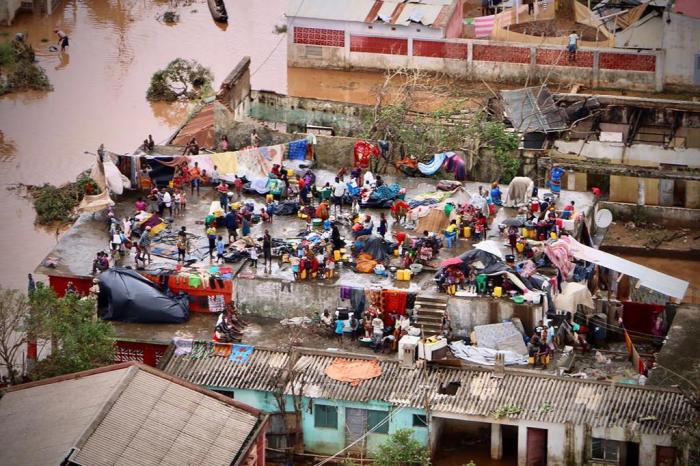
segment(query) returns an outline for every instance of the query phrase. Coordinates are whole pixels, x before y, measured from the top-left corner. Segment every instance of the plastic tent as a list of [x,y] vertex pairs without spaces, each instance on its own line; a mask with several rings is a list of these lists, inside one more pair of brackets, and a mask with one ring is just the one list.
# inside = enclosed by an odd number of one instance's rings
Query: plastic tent
[[140,323],[182,323],[187,321],[189,317],[189,305],[187,297],[172,297],[163,293],[156,284],[150,281],[133,270],[121,268],[113,268],[105,271],[98,277],[100,289],[98,300],[98,313],[103,320],[110,320]]

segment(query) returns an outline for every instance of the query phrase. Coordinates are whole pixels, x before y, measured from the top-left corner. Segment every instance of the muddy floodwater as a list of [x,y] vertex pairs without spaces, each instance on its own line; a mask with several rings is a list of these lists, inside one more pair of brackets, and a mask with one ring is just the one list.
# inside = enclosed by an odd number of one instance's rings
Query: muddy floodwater
[[[39,62],[46,70],[55,91],[47,93],[25,93],[0,97],[0,129],[2,133],[0,162],[0,285],[7,287],[24,287],[26,275],[48,252],[56,240],[55,229],[48,231],[33,228],[34,213],[30,203],[5,189],[15,184],[65,183],[90,166],[90,158],[84,151],[94,151],[101,142],[114,152],[131,152],[150,133],[156,141],[166,140],[190,110],[185,105],[151,104],[144,99],[151,74],[176,57],[193,58],[210,68],[215,75],[215,88],[242,57],[248,54],[252,59],[252,83],[255,88],[286,92],[286,36],[273,33],[275,24],[284,24],[285,0],[226,0],[230,20],[226,28],[213,23],[205,1],[183,2],[140,0],[68,0],[50,17],[26,14],[17,17],[12,27],[0,27],[1,41],[9,40],[17,32],[25,32],[37,52]],[[48,50],[55,40],[52,30],[57,25],[70,36],[70,48],[63,56]],[[175,26],[166,25],[157,19],[174,2],[181,19]]]

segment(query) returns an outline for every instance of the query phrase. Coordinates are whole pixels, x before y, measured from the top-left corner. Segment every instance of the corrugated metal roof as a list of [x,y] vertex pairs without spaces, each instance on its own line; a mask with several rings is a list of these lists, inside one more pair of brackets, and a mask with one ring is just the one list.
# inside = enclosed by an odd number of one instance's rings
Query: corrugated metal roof
[[[522,371],[507,370],[502,378],[494,377],[493,370],[475,367],[450,368],[431,366],[426,370],[402,368],[396,360],[379,360],[383,375],[354,386],[325,376],[325,368],[341,355],[313,350],[298,350],[293,354],[296,388],[303,387],[304,395],[313,398],[334,399],[358,402],[382,400],[398,406],[424,407],[427,395],[432,411],[476,416],[493,417],[495,411],[505,406],[517,406],[522,412],[508,417],[558,424],[570,422],[598,427],[636,428],[640,433],[659,434],[667,433],[674,420],[692,418],[694,411],[681,392],[549,376]],[[248,364],[236,364],[223,357],[213,356],[196,359],[186,356],[172,356],[165,366],[164,370],[192,382],[218,389],[236,389],[273,390],[284,373],[277,368],[265,369],[265,361],[276,361],[275,365],[287,367],[287,353],[256,348]],[[455,395],[439,394],[439,387],[455,381],[460,385]],[[293,394],[291,380],[284,385],[284,393]]]
[[69,380],[59,383],[38,386],[6,393],[0,400],[0,464],[17,466],[28,465],[53,465],[60,464],[91,420],[98,412],[109,395],[122,380],[128,369],[123,369],[103,373],[80,379]]
[[294,17],[355,22],[383,22],[405,26],[415,22],[430,27],[441,28],[445,27],[449,19],[449,13],[456,8],[456,2],[452,0],[395,1],[365,0],[290,0],[286,13],[286,17]]
[[566,112],[555,104],[552,95],[546,87],[533,87],[514,90],[505,90],[500,92],[504,102],[506,117],[510,120],[514,128],[521,133],[536,132],[553,132],[562,131],[568,128]]
[[342,0],[289,0],[286,12],[286,17],[295,17],[344,21],[363,22],[374,4],[374,0],[354,0],[350,1]]
[[172,465],[179,464],[229,465],[244,458],[249,440],[262,421],[257,410],[238,405],[222,396],[174,379],[159,371],[131,362],[11,388],[0,400],[0,464],[41,466],[59,464],[69,457],[79,463],[94,466],[106,466],[126,464]]
[[117,464],[199,464],[228,466],[235,458],[256,425],[257,417],[204,394],[192,390],[147,372],[139,371],[132,379],[103,419],[87,439],[75,458],[78,463],[94,466],[109,466]]

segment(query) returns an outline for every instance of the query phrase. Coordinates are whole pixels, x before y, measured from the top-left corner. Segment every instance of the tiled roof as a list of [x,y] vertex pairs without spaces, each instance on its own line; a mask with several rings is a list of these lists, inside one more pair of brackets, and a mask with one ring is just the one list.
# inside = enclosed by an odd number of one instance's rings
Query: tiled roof
[[[425,407],[426,395],[432,411],[465,415],[491,417],[502,408],[509,406],[516,407],[521,412],[506,416],[512,419],[524,419],[548,423],[565,423],[586,424],[592,427],[611,427],[634,428],[642,434],[666,434],[677,420],[693,418],[693,409],[685,397],[678,391],[550,376],[519,370],[506,370],[504,376],[496,376],[493,370],[474,366],[457,367],[429,366],[424,370],[417,368],[402,368],[397,360],[379,360],[382,376],[364,381],[356,386],[326,377],[325,370],[336,358],[349,356],[323,351],[298,349],[292,355],[297,390],[293,390],[290,381],[282,381],[288,372],[283,369],[288,363],[288,353],[265,349],[256,349],[248,364],[233,363],[224,357],[212,356],[196,359],[186,356],[172,356],[164,366],[164,370],[194,383],[200,383],[212,389],[248,389],[269,391],[284,382],[284,392],[289,395],[303,387],[303,394],[311,398],[367,402],[374,400],[384,400],[396,406]],[[452,382],[459,384],[455,395],[440,394],[439,388]],[[367,359],[367,356],[352,355],[352,359]],[[267,361],[276,367],[265,367]]]
[[237,464],[245,460],[258,427],[265,421],[259,411],[151,368],[131,363],[122,364],[11,388],[0,400],[0,464],[27,465],[61,464],[66,460],[93,466],[108,466],[120,464],[191,464],[226,465]]

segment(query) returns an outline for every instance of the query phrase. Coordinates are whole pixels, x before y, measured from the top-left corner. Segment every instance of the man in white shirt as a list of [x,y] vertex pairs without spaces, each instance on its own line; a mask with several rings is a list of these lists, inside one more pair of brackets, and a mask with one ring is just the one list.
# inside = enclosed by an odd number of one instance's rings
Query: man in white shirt
[[338,211],[342,214],[342,205],[344,196],[347,190],[347,187],[345,183],[340,177],[336,177],[333,185],[332,202],[333,207],[337,215]]
[[163,194],[163,202],[164,205],[168,210],[171,218],[173,214],[172,207],[172,197],[169,191],[168,192],[167,188]]
[[569,60],[574,61],[576,60],[577,44],[579,37],[576,33],[575,31],[572,31],[570,35],[568,37],[568,44]]

